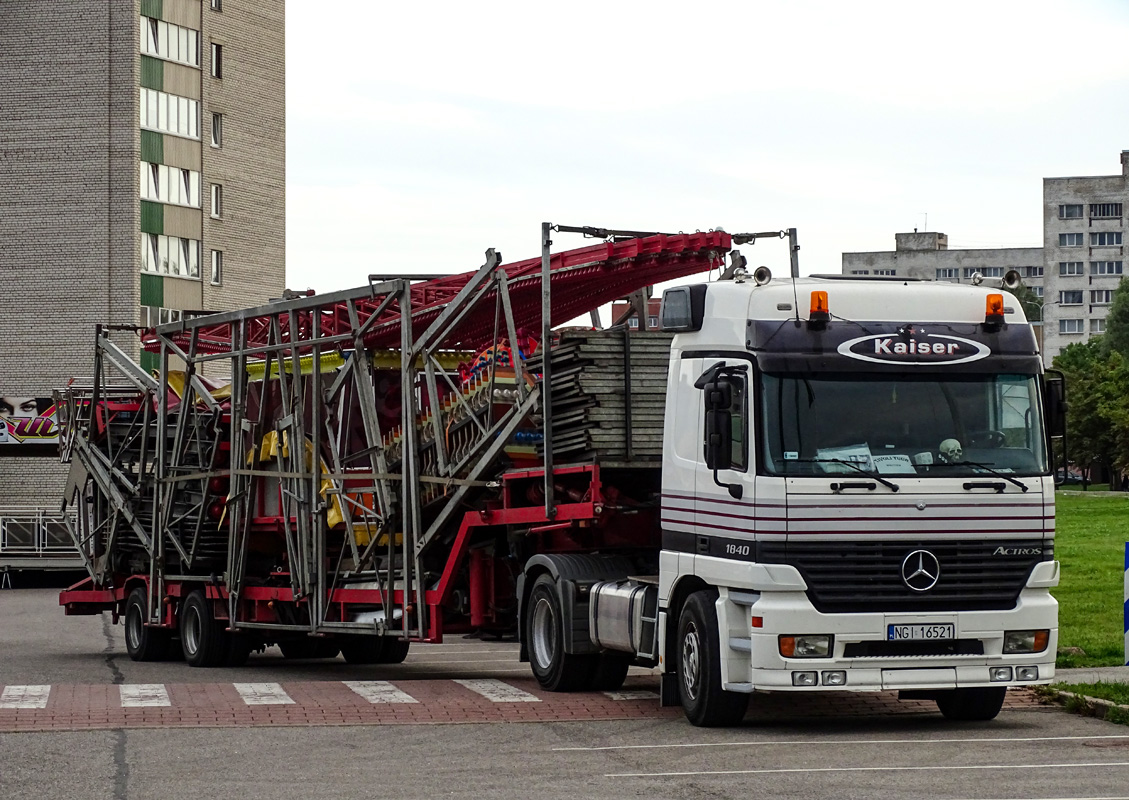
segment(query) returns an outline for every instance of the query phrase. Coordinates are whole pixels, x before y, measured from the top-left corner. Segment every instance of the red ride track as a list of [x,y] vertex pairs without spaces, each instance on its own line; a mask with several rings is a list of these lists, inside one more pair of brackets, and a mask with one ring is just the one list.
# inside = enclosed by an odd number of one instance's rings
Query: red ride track
[[[732,242],[729,233],[715,232],[651,236],[612,243],[606,242],[551,255],[552,325],[566,322],[647,286],[719,267]],[[541,258],[534,258],[497,267],[506,272],[516,328],[536,337],[540,335],[541,307]],[[420,334],[475,275],[474,271],[414,284],[411,289],[413,331]],[[311,339],[311,317],[319,312],[322,336],[347,334],[351,329],[346,303],[338,302],[294,312],[297,330],[291,334],[291,314],[278,315],[281,343]],[[479,349],[490,344],[494,334],[494,290],[487,291],[477,313],[471,312],[440,344],[452,348]],[[193,329],[197,330],[197,353],[224,353],[232,348],[232,322],[208,326],[206,316],[184,324],[186,329],[171,336],[178,346],[187,350]],[[363,339],[367,348],[399,348],[401,311],[395,302],[383,311]],[[268,313],[247,320],[247,345],[269,344],[272,314]],[[363,323],[380,308],[383,296],[358,301],[359,323]],[[142,336],[143,347],[150,352],[160,351],[160,341],[151,329]]]

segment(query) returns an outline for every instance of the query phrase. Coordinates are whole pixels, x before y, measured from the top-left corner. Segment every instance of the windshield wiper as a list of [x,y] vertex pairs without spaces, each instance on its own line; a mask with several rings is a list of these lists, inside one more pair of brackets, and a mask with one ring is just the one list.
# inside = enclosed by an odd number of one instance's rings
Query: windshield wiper
[[843,459],[831,458],[816,458],[812,459],[788,459],[788,461],[798,461],[808,463],[833,463],[842,464],[847,466],[862,474],[872,478],[895,492],[900,491],[900,486],[889,480],[878,475],[876,471],[864,469],[854,462]]
[[963,460],[956,462],[944,462],[934,463],[934,466],[970,466],[982,469],[994,476],[1004,479],[1019,487],[1025,493],[1029,491],[1030,487],[1017,479],[1005,473],[999,471],[986,464],[967,460]]

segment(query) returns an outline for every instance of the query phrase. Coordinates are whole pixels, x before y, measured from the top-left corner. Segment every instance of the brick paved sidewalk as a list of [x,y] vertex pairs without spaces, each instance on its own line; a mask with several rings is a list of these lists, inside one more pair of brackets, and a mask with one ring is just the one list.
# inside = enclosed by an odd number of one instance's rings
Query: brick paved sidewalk
[[[281,684],[140,684],[59,685],[48,687],[5,687],[0,698],[0,732],[166,727],[209,727],[434,724],[504,722],[581,721],[679,717],[682,709],[659,707],[656,679],[648,677],[631,678],[620,692],[551,693],[542,691],[531,677],[461,681],[445,680],[365,681],[353,683],[337,681],[294,681]],[[935,703],[924,701],[898,701],[894,693],[833,692],[797,695],[787,694],[757,695],[752,699],[750,720],[793,719],[812,716],[865,716],[899,714],[937,714]],[[1030,690],[1009,691],[1005,709],[1031,709],[1043,707]]]

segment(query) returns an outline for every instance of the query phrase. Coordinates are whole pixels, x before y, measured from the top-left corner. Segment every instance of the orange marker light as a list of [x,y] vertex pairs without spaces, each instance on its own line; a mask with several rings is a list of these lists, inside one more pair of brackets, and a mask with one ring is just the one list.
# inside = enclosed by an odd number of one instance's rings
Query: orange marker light
[[1041,652],[1047,649],[1049,642],[1049,630],[1044,629],[1035,631],[1033,652]]
[[785,657],[792,657],[795,653],[795,638],[791,636],[779,636],[779,650],[781,655]]
[[828,296],[827,291],[811,291],[811,299],[809,315],[809,322],[823,323],[830,320]]
[[1000,323],[1004,321],[1004,303],[1002,294],[988,294],[986,300],[986,304],[985,323]]

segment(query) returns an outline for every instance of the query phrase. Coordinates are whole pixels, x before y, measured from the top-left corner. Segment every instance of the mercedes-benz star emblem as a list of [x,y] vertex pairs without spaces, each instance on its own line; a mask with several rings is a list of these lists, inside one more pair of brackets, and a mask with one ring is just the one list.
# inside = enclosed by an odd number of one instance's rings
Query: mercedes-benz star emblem
[[937,557],[927,550],[915,550],[906,556],[901,567],[901,575],[904,583],[912,590],[916,592],[924,592],[934,588],[940,576],[940,565]]

